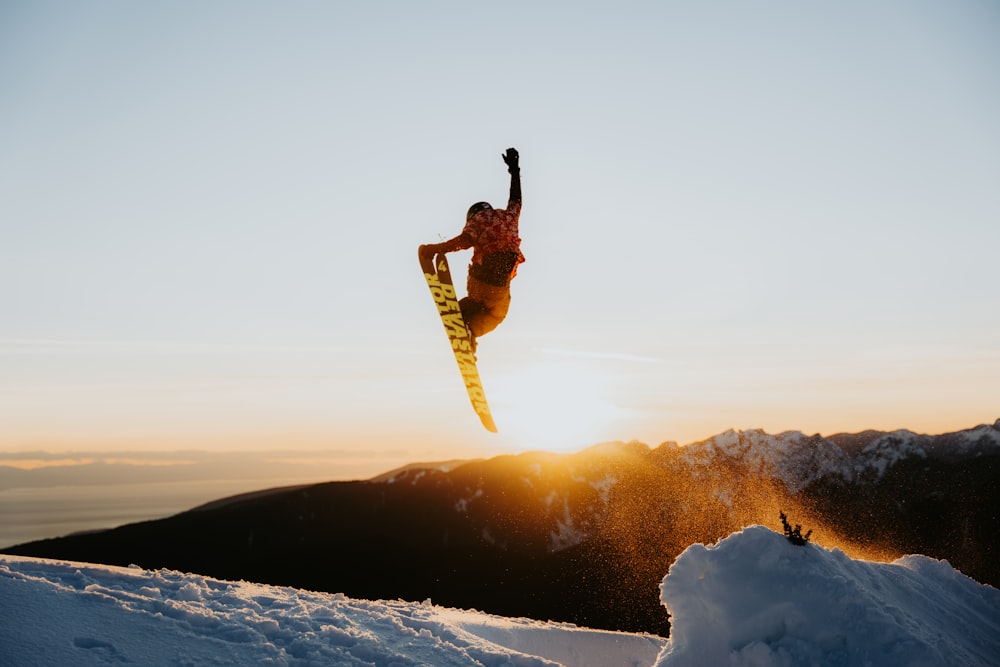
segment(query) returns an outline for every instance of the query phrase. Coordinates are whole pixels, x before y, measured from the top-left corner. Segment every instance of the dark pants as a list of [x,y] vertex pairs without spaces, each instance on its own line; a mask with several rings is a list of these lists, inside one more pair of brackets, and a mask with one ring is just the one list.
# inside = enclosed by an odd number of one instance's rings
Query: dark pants
[[518,253],[510,252],[498,252],[487,255],[481,264],[476,266],[470,265],[467,282],[467,296],[460,301],[460,305],[464,320],[474,336],[478,337],[494,330],[506,317],[509,307],[511,298],[509,286],[512,274],[517,264]]

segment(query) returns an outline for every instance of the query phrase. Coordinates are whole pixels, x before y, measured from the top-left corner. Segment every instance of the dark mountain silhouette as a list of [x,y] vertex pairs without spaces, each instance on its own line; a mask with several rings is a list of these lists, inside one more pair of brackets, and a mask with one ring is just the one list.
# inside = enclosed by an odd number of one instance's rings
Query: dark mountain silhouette
[[667,634],[670,621],[659,602],[657,586],[676,556],[693,542],[711,543],[746,525],[760,523],[780,530],[779,513],[812,532],[810,540],[870,558],[891,558],[911,552],[941,558],[982,583],[1000,586],[1000,419],[995,424],[935,437],[905,431],[807,436],[797,432],[770,435],[761,431],[732,431],[682,447],[670,442],[653,449],[641,443],[605,444],[569,456],[535,452],[483,460],[407,466],[369,481],[338,482],[262,492],[224,499],[166,519],[123,526],[113,530],[41,541],[5,549],[11,554],[186,571],[227,579],[242,579],[377,599],[433,600],[437,604],[513,616],[567,621],[591,627]]

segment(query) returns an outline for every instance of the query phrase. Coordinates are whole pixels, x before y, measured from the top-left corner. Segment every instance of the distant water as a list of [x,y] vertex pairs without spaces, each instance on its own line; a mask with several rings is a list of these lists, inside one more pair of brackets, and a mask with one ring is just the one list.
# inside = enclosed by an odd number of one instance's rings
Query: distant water
[[129,523],[164,518],[214,500],[242,493],[303,483],[301,478],[270,480],[227,480],[131,484],[59,486],[0,490],[0,548],[40,539],[64,536],[76,532],[110,528]]

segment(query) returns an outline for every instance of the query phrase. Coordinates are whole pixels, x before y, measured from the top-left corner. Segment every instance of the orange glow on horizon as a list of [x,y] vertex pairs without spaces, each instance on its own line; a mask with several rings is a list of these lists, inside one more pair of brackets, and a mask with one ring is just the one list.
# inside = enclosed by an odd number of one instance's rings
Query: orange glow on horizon
[[491,406],[501,434],[510,445],[519,449],[539,449],[557,452],[574,452],[603,440],[614,439],[607,432],[623,420],[626,411],[607,398],[609,379],[593,369],[566,361],[542,364],[495,378],[490,385]]
[[18,459],[0,460],[0,466],[9,467],[24,470],[34,470],[49,467],[81,466],[99,463],[110,465],[124,465],[161,467],[179,465],[191,465],[196,463],[194,459],[122,458],[117,457],[113,458],[82,457],[80,458],[43,459]]

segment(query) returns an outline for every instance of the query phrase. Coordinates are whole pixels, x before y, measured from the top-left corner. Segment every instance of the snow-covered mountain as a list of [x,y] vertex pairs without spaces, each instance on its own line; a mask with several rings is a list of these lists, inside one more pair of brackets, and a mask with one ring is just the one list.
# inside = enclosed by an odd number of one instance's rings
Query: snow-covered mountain
[[683,447],[669,442],[654,448],[640,443],[609,443],[568,455],[534,452],[473,461],[408,466],[370,481],[330,483],[220,501],[164,520],[124,526],[111,531],[42,541],[7,549],[12,554],[187,571],[215,577],[294,586],[371,599],[433,600],[451,607],[474,607],[495,614],[564,621],[611,630],[669,633],[669,618],[654,596],[655,586],[673,560],[692,543],[711,543],[750,524],[778,527],[780,511],[813,532],[813,542],[857,556],[874,554],[889,560],[911,552],[943,559],[981,583],[1000,585],[1000,517],[1000,421],[955,433],[932,436],[903,431],[809,436],[794,432],[771,435],[759,430],[731,431]]
[[155,666],[182,665],[368,666],[505,667],[649,667],[832,665],[942,665],[969,667],[996,665],[1000,649],[1000,591],[974,582],[941,561],[911,555],[889,564],[850,559],[842,552],[812,545],[794,546],[782,536],[758,526],[745,529],[712,546],[692,545],[679,556],[660,583],[661,599],[675,620],[669,641],[657,636],[591,630],[567,624],[508,618],[421,602],[372,601],[245,582],[231,582],[166,570],[154,571],[0,556],[0,663],[14,667],[94,666],[121,663]]
[[863,481],[878,482],[893,465],[908,459],[954,461],[1000,452],[1000,418],[992,425],[981,425],[971,429],[937,436],[917,434],[905,429],[888,433],[869,431],[857,434],[841,434],[825,437],[818,434],[809,436],[795,430],[771,436],[762,430],[730,431],[684,447],[682,459],[693,466],[713,467],[720,464],[738,462],[747,472],[779,480],[794,493],[824,478],[838,478],[847,482]]

